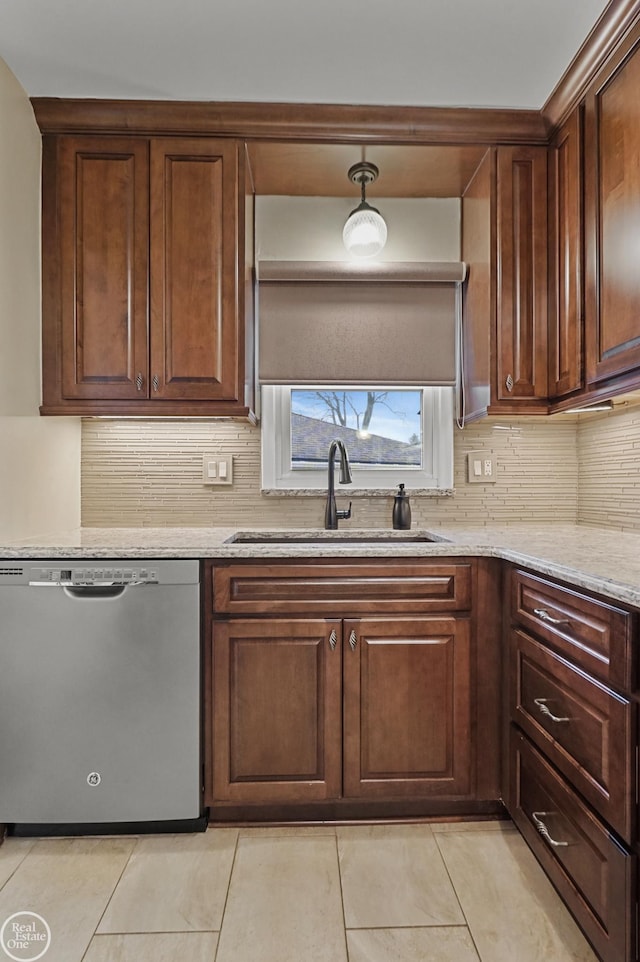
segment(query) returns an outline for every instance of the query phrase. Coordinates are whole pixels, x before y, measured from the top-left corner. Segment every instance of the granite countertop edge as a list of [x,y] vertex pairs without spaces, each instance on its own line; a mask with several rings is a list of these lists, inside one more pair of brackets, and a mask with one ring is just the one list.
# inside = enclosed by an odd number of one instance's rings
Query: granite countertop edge
[[[347,559],[457,557],[492,557],[504,560],[627,604],[640,607],[640,534],[609,529],[563,523],[542,525],[521,524],[475,526],[457,525],[435,525],[428,529],[412,529],[410,533],[344,528],[336,532],[251,527],[177,528],[84,528],[43,537],[13,540],[0,546],[0,557],[6,561],[36,559],[148,559],[259,560],[293,558]],[[228,542],[239,535],[272,538],[274,543],[251,544]],[[379,543],[353,543],[349,538],[381,535],[385,539]],[[311,533],[319,539],[308,545],[286,540]],[[433,542],[402,541],[402,538],[433,537]]]

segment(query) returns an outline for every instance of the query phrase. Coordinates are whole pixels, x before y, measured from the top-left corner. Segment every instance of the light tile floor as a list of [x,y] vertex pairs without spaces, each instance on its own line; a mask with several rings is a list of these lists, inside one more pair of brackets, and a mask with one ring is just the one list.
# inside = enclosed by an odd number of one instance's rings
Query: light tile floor
[[13,912],[32,911],[48,921],[53,941],[42,962],[387,962],[597,962],[594,955],[516,830],[507,821],[402,825],[241,829],[215,828],[198,835],[25,840],[10,838],[0,847],[0,928]]

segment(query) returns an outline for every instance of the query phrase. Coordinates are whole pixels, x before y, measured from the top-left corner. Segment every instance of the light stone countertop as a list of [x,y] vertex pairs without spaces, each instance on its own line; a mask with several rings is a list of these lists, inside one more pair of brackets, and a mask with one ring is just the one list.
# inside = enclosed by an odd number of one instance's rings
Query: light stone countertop
[[[504,559],[640,608],[640,534],[588,526],[564,524],[518,524],[475,526],[436,525],[425,531],[414,529],[408,532],[379,529],[365,531],[344,526],[338,531],[224,527],[154,528],[82,528],[43,537],[7,542],[0,547],[0,558],[11,559],[195,558],[200,559],[334,558],[435,557],[486,556]],[[253,544],[224,543],[241,533],[273,538],[273,543]],[[383,543],[355,543],[346,539],[384,535]],[[319,540],[312,544],[301,544],[289,539],[311,534]],[[432,543],[405,541],[423,535],[430,535],[439,540]]]

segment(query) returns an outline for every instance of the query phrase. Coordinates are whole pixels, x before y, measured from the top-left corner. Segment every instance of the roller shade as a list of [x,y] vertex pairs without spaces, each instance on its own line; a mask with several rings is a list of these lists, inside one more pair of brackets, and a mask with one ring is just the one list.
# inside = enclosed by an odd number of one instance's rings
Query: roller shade
[[463,263],[395,263],[355,266],[350,263],[264,261],[259,264],[258,281],[259,324],[259,378],[262,383],[285,384],[361,384],[454,385],[456,381],[456,325],[460,286],[467,270]]

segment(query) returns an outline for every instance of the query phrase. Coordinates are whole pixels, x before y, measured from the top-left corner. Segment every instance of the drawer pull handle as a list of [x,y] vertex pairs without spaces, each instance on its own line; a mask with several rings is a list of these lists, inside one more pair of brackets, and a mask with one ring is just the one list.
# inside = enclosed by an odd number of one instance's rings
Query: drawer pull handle
[[572,720],[568,717],[555,716],[546,703],[549,699],[541,698],[534,698],[534,704],[538,707],[539,711],[551,721],[555,723],[566,723]]
[[542,819],[543,815],[545,817],[551,816],[556,813],[548,812],[532,812],[532,818],[538,831],[552,847],[568,847],[570,842],[562,841],[558,841],[552,838],[548,829]]
[[332,651],[336,650],[337,640],[337,634],[335,629],[332,629],[329,638],[329,644]]
[[557,619],[550,615],[546,609],[540,608],[534,608],[533,612],[543,621],[553,625],[569,625],[570,621],[567,619]]
[[352,650],[355,651],[357,644],[357,636],[355,630],[351,630],[349,637],[349,643]]

